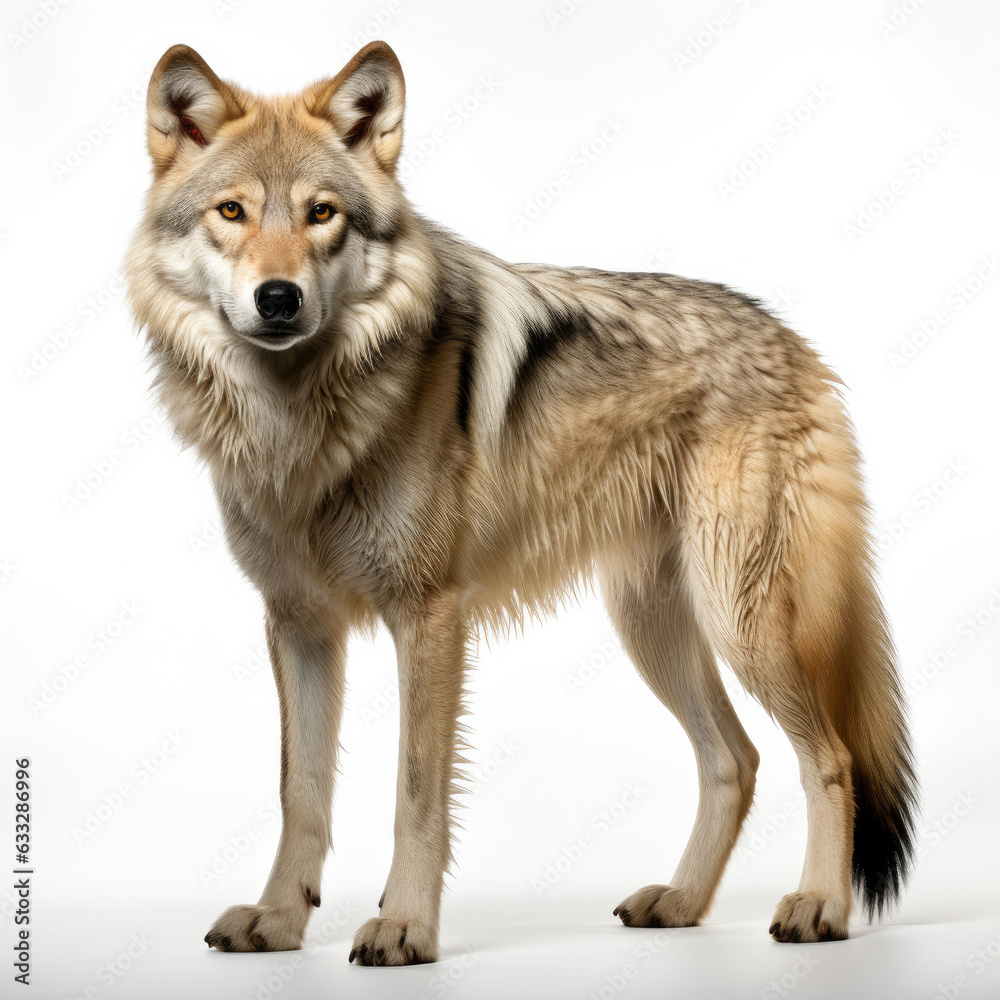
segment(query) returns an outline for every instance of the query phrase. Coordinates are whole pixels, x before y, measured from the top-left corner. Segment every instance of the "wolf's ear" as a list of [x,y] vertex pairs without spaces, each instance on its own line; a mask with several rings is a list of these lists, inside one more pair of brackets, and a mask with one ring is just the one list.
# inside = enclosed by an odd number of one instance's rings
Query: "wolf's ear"
[[225,121],[242,115],[243,111],[232,88],[220,79],[197,52],[185,45],[174,45],[162,56],[152,74],[147,93],[147,134],[149,150],[157,170],[163,170],[184,153],[209,144]]
[[363,47],[333,79],[316,85],[308,92],[313,114],[330,120],[347,147],[360,154],[371,156],[381,168],[390,173],[394,171],[402,145],[402,123],[405,99],[405,86],[401,66],[394,52],[384,41],[374,41]]

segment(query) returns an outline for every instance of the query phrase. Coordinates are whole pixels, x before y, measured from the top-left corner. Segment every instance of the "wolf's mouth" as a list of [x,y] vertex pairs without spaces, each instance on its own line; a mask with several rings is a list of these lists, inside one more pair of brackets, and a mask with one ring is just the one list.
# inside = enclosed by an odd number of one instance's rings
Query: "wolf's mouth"
[[298,322],[290,322],[286,320],[266,321],[254,324],[249,328],[242,328],[234,323],[223,305],[220,310],[222,316],[232,332],[242,338],[271,349],[287,347],[309,334]]
[[252,331],[250,335],[257,338],[279,341],[300,336],[302,331],[297,327],[290,326],[286,323],[281,324],[266,324],[262,327]]
[[283,350],[291,347],[302,339],[304,335],[304,331],[296,325],[292,326],[287,323],[276,324],[265,324],[245,334],[246,338],[267,350]]

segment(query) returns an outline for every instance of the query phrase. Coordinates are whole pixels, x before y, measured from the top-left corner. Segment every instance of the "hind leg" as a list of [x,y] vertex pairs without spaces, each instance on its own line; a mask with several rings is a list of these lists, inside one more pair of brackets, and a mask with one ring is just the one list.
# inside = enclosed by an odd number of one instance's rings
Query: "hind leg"
[[[851,758],[790,651],[774,650],[767,656],[763,679],[754,684],[765,707],[771,712],[794,746],[799,762],[801,783],[806,795],[808,832],[804,866],[797,891],[784,896],[778,903],[769,932],[781,942],[807,942],[846,939],[851,905],[851,865],[854,811]],[[744,670],[748,661],[759,668],[760,662],[754,655],[744,653]]]
[[851,755],[837,734],[816,688],[824,680],[812,664],[823,661],[823,651],[802,645],[802,614],[793,619],[794,599],[783,584],[771,584],[767,589],[745,586],[746,577],[741,578],[743,599],[737,606],[724,596],[728,591],[705,573],[703,616],[712,624],[717,645],[744,685],[773,717],[788,737],[798,757],[801,783],[806,796],[808,829],[805,862],[797,891],[780,899],[769,932],[782,942],[809,942],[847,938],[851,900],[851,866],[854,812]]
[[699,804],[690,840],[668,885],[649,885],[628,896],[614,911],[627,926],[689,926],[697,924],[708,911],[743,822],[752,803],[758,754],[741,726],[723,686],[712,650],[696,620],[674,551],[670,551],[652,575],[610,571],[603,573],[602,590],[613,622],[640,675],[664,705],[673,712],[691,740],[696,755],[699,783]]
[[789,652],[775,651],[767,659],[767,679],[761,685],[761,699],[787,735],[798,757],[801,782],[807,802],[807,843],[803,870],[797,890],[779,900],[769,931],[778,941],[794,943],[845,939],[848,935],[848,922],[852,904],[851,881],[854,811],[851,757],[819,702],[808,680]]

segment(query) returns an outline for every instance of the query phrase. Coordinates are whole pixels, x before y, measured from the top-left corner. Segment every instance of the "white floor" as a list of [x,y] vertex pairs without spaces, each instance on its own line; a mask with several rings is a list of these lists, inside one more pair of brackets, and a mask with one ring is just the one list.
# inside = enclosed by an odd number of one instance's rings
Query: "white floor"
[[189,908],[151,908],[140,903],[111,911],[64,911],[39,916],[34,933],[33,984],[25,992],[3,989],[3,995],[64,1000],[175,998],[179,1000],[313,1000],[317,998],[455,998],[603,1000],[652,998],[732,1000],[736,998],[862,1000],[949,1000],[1000,997],[1000,919],[980,918],[938,922],[913,917],[872,927],[856,922],[851,941],[818,945],[781,946],[768,939],[766,913],[749,921],[747,912],[717,911],[705,927],[666,931],[625,929],[610,915],[610,908],[591,899],[560,908],[487,905],[467,911],[446,901],[440,963],[404,969],[373,969],[348,966],[347,958],[354,929],[369,913],[352,904],[316,911],[304,951],[236,956],[209,951],[200,938],[215,915]]

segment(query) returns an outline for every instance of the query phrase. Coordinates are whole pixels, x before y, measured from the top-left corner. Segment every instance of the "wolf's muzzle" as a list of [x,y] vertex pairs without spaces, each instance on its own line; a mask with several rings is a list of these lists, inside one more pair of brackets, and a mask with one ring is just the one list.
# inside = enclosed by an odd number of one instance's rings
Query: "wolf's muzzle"
[[279,280],[269,280],[258,286],[254,293],[255,306],[260,316],[265,320],[291,321],[302,305],[302,292],[298,286],[290,282]]

